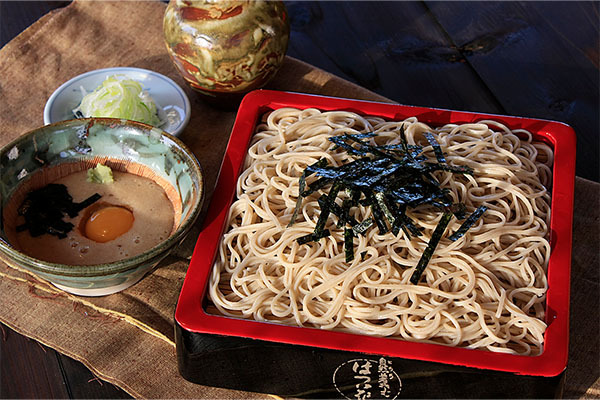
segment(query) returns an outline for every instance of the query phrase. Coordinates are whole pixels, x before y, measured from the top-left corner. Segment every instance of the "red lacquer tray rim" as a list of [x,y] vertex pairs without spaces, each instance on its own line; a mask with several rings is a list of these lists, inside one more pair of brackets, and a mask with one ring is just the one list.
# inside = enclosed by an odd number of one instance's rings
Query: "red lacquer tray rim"
[[[246,95],[240,104],[212,199],[183,284],[175,314],[176,321],[184,329],[191,332],[250,338],[274,342],[317,347],[427,361],[536,376],[556,376],[565,369],[568,355],[571,246],[575,160],[575,133],[571,127],[561,122],[538,119],[412,106],[270,90],[257,90]],[[498,121],[514,129],[521,128],[529,130],[536,138],[546,141],[554,148],[551,229],[552,252],[548,269],[548,283],[545,342],[543,354],[536,356],[523,356],[393,339],[260,322],[207,314],[203,307],[208,282],[218,243],[222,234],[229,207],[233,200],[236,182],[257,120],[265,111],[282,107],[315,108],[322,110],[346,110],[365,115],[381,116],[387,119],[402,119],[415,115],[420,121],[434,125],[473,122],[488,119]]]

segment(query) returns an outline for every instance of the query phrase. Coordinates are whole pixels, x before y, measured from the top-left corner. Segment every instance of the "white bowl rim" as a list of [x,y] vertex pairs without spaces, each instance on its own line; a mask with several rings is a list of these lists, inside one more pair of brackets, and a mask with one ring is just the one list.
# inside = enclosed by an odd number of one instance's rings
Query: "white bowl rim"
[[166,132],[174,136],[178,136],[188,124],[191,116],[191,104],[188,97],[181,87],[170,78],[155,71],[134,67],[108,67],[89,71],[78,75],[68,80],[59,86],[51,95],[46,102],[43,113],[44,124],[51,124],[61,121],[52,121],[50,116],[53,105],[57,98],[62,95],[66,88],[70,86],[77,81],[98,74],[109,74],[133,72],[143,73],[152,75],[164,81],[172,87],[174,92],[177,92],[182,99],[184,106],[184,117],[180,123],[173,132]]

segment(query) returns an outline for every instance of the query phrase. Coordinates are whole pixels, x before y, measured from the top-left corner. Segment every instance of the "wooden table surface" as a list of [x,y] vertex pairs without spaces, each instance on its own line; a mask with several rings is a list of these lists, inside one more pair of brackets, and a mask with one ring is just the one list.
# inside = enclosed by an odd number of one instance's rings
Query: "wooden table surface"
[[[288,54],[369,89],[402,104],[416,105],[559,120],[572,126],[577,134],[577,175],[595,181],[599,181],[599,92],[599,2],[596,2],[356,2],[336,2],[286,1],[291,20],[292,31]],[[128,394],[114,386],[96,379],[85,366],[13,331],[0,323],[0,398],[130,398]],[[0,48],[47,12],[67,5],[66,1],[0,1]]]

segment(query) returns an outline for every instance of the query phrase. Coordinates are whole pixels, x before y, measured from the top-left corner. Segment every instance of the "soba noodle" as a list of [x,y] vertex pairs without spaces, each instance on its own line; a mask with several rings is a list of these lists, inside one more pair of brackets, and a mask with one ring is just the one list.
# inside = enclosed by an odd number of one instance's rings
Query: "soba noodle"
[[[237,199],[230,208],[229,223],[219,248],[209,286],[209,298],[222,315],[308,327],[327,329],[527,355],[541,354],[543,346],[545,293],[547,289],[546,270],[550,254],[548,235],[550,219],[550,196],[547,188],[551,180],[552,150],[544,144],[534,143],[527,131],[513,131],[494,121],[432,128],[412,118],[396,122],[344,112],[325,112],[284,108],[266,115],[257,128],[237,188]],[[299,177],[305,168],[324,157],[331,165],[338,166],[352,160],[344,151],[333,149],[329,137],[345,133],[376,132],[376,144],[399,143],[399,130],[403,124],[409,144],[423,145],[425,155],[434,160],[434,153],[423,134],[426,130],[433,133],[451,165],[473,167],[473,176],[437,171],[435,176],[442,186],[449,189],[453,202],[465,204],[469,213],[484,203],[489,209],[462,238],[453,243],[446,238],[460,227],[461,221],[453,218],[418,284],[408,281],[442,214],[431,206],[409,209],[406,214],[425,231],[423,236],[408,238],[402,230],[397,237],[389,233],[381,235],[375,227],[354,239],[355,254],[364,254],[349,263],[345,262],[343,230],[335,227],[336,217],[330,217],[327,225],[332,234],[316,243],[299,245],[296,239],[312,232],[319,215],[318,192],[304,198],[294,226],[288,227],[299,193]],[[359,206],[352,209],[359,222],[370,216],[370,208]]]

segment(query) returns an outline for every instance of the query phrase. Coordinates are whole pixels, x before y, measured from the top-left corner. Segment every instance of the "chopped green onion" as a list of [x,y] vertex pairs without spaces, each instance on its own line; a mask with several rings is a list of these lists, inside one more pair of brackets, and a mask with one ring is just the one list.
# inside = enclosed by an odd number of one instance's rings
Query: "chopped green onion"
[[146,91],[145,92],[139,82],[117,75],[109,77],[91,93],[85,94],[80,104],[73,112],[77,116],[81,115],[84,117],[106,117],[119,118],[142,122],[150,125],[157,126],[161,125],[161,121],[158,117],[156,104]]

